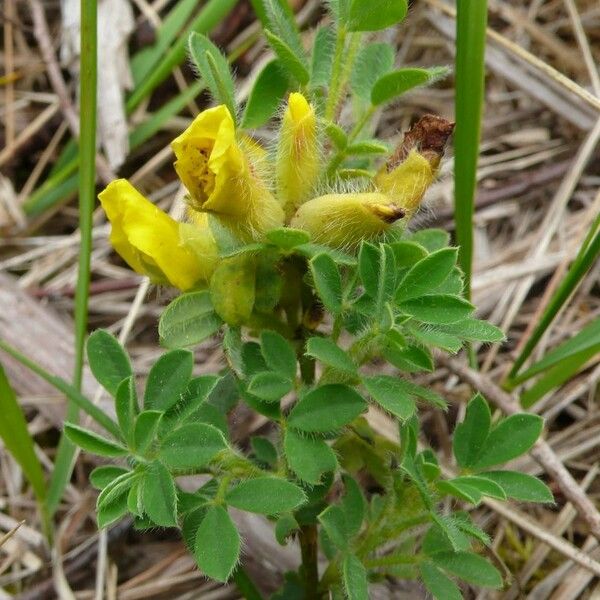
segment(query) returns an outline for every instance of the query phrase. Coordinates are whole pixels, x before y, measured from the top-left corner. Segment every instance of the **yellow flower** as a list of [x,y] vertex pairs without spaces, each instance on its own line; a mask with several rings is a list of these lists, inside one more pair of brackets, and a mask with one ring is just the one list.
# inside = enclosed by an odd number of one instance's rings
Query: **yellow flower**
[[309,199],[320,171],[320,156],[318,140],[316,115],[314,110],[301,93],[291,93],[288,100],[288,105],[283,116],[279,137],[279,143],[277,151],[277,167],[276,171],[278,197],[288,217],[304,202]]
[[[169,284],[182,290],[188,290],[200,281],[209,279],[216,263],[217,251],[215,242],[206,222],[204,227],[179,223],[162,211],[143,196],[125,179],[112,181],[98,197],[112,225],[110,240],[115,249],[133,270],[141,274],[149,276],[154,283]],[[187,228],[193,228],[196,233],[192,236]],[[194,239],[186,242],[185,237]]]
[[248,138],[237,139],[233,119],[228,109],[222,105],[201,112],[183,133],[171,143],[176,156],[175,169],[190,193],[190,205],[193,210],[212,213],[244,239],[260,237],[266,231],[283,225],[283,210],[270,192],[261,175],[262,151]]
[[375,185],[379,191],[388,195],[392,198],[395,204],[404,209],[408,217],[415,213],[420,205],[425,193],[435,178],[436,170],[428,159],[413,148],[409,153],[405,160],[388,173],[385,167],[375,176]]
[[454,128],[454,123],[435,115],[425,115],[406,132],[401,143],[387,163],[375,177],[375,184],[378,190],[392,197],[395,203],[406,211],[408,219],[414,214],[420,205],[426,191],[434,180],[444,153],[445,145]]
[[354,248],[364,239],[372,239],[387,231],[393,223],[404,217],[405,211],[388,196],[381,193],[347,193],[325,195],[306,202],[297,210],[290,223],[290,227],[307,231],[314,242],[340,248]]

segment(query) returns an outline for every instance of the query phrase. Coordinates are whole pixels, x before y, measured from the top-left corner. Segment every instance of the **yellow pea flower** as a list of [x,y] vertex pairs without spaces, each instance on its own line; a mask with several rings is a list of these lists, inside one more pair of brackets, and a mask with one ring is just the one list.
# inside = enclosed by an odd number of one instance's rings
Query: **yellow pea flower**
[[[216,261],[217,247],[206,222],[206,228],[179,223],[149,201],[124,178],[111,182],[99,196],[102,205],[112,226],[110,237],[111,244],[132,269],[141,274],[149,276],[152,281],[159,284],[168,284],[185,291],[191,288],[198,282],[210,278]],[[186,227],[193,227],[197,233],[192,237],[197,241],[195,246],[193,242],[187,243],[182,235],[182,226],[190,239],[190,235]]]
[[190,203],[192,210],[212,213],[244,239],[260,237],[264,232],[282,226],[284,218],[283,210],[270,192],[262,177],[260,148],[247,138],[237,139],[233,118],[226,106],[222,105],[204,111],[198,115],[189,127],[171,143],[176,157],[175,169],[190,194]]
[[381,193],[347,193],[343,194],[330,194],[318,197],[305,203],[297,210],[290,223],[290,227],[304,230],[310,234],[313,242],[320,243],[339,248],[354,248],[364,239],[371,239],[377,237],[389,229],[392,224],[404,217],[405,211],[388,196]]
[[317,121],[314,109],[301,93],[291,93],[288,100],[288,104],[283,116],[279,136],[276,171],[278,197],[286,213],[287,217],[291,216],[300,205],[311,197],[311,192],[319,175],[320,169],[320,157],[317,127]]

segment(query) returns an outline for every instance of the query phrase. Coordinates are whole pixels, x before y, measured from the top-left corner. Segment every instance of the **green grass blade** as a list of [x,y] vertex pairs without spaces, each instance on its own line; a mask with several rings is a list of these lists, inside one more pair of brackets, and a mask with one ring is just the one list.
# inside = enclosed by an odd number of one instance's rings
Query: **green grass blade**
[[520,400],[523,408],[529,408],[546,394],[569,380],[580,371],[583,366],[591,359],[600,353],[600,342],[581,351],[567,356],[553,367],[548,370],[544,374],[532,387],[521,394]]
[[455,206],[456,240],[459,247],[459,264],[465,275],[465,295],[470,300],[473,250],[473,219],[477,164],[478,160],[482,109],[483,111],[485,66],[484,61],[487,18],[487,0],[457,0],[456,81],[456,96],[455,103],[456,127],[454,136],[455,148]]
[[187,22],[191,14],[198,5],[197,0],[179,0],[169,13],[165,17],[160,27],[156,33],[156,39],[155,43],[140,50],[132,57],[130,65],[134,81],[134,88],[139,86],[160,61]]
[[512,385],[517,377],[518,372],[532,352],[556,316],[566,303],[591,267],[600,256],[600,214],[594,220],[586,238],[565,277],[556,290],[521,353],[515,361],[508,377],[508,387]]
[[127,100],[126,109],[129,114],[165,79],[170,75],[174,67],[182,63],[186,56],[187,41],[191,32],[207,33],[223,20],[238,0],[209,0],[202,10],[194,20],[178,38],[171,48],[165,53],[163,59],[149,74],[133,92]]
[[0,349],[4,351],[62,393],[114,437],[118,440],[122,440],[122,435],[118,424],[97,406],[94,404],[71,384],[60,377],[51,374],[38,364],[27,357],[2,339],[0,339]]
[[600,318],[596,318],[588,324],[575,335],[547,353],[542,359],[520,374],[512,380],[512,385],[517,385],[526,381],[537,375],[554,367],[573,356],[581,353],[600,345]]
[[27,428],[27,423],[19,405],[16,395],[10,385],[3,368],[0,363],[0,409],[2,416],[0,420],[0,436],[5,446],[22,470],[24,475],[32,487],[37,501],[47,535],[50,533],[49,521],[47,517],[46,495],[46,486],[44,474],[40,461],[35,453],[34,444]]
[[[73,387],[80,392],[83,372],[85,341],[87,334],[89,286],[90,281],[92,240],[92,217],[95,201],[96,170],[95,166],[96,150],[97,76],[97,0],[81,0],[81,57],[80,80],[79,191],[79,219],[80,241],[78,274],[75,297],[75,351]],[[51,515],[55,510],[70,478],[73,467],[76,448],[74,444],[67,439],[63,432],[59,444],[48,492],[48,504]],[[77,423],[79,418],[79,406],[68,397],[67,405],[66,420],[72,423]]]

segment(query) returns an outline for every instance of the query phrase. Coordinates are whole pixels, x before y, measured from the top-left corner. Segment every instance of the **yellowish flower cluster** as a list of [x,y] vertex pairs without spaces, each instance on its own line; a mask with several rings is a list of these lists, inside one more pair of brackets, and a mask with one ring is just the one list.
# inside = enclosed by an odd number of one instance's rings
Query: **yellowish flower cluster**
[[244,133],[236,130],[233,117],[224,105],[203,111],[182,134],[171,143],[176,159],[175,170],[188,191],[188,223],[180,223],[156,207],[124,179],[115,180],[98,196],[112,226],[110,240],[116,250],[136,272],[149,276],[154,283],[171,285],[185,291],[209,281],[218,263],[218,246],[210,222],[221,225],[241,242],[261,241],[267,231],[287,225],[308,232],[314,242],[334,247],[353,248],[363,239],[372,239],[382,234],[395,222],[415,212],[433,179],[439,162],[413,148],[404,159],[390,169],[388,164],[373,179],[372,190],[362,193],[342,193],[313,196],[324,172],[315,109],[300,93],[291,93],[282,120],[274,165],[266,150]]

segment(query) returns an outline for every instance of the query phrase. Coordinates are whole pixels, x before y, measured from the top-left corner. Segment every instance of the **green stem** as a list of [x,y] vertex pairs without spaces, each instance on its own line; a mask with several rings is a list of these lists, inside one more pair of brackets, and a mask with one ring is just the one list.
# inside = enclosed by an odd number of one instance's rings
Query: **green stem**
[[357,138],[373,116],[376,110],[375,106],[371,105],[368,110],[366,110],[357,122],[351,132],[349,133],[346,148],[339,150],[331,159],[326,169],[326,173],[329,178],[333,177],[335,172],[347,156],[347,147],[351,145]]
[[332,68],[331,85],[329,92],[325,110],[325,118],[330,121],[334,120],[335,114],[338,106],[340,93],[342,88],[342,81],[341,81],[344,64],[347,32],[344,24],[339,24],[337,31],[336,45]]
[[300,542],[303,571],[305,582],[305,596],[306,600],[318,600],[319,596],[318,554],[318,532],[316,523],[302,526],[300,530],[299,540]]

